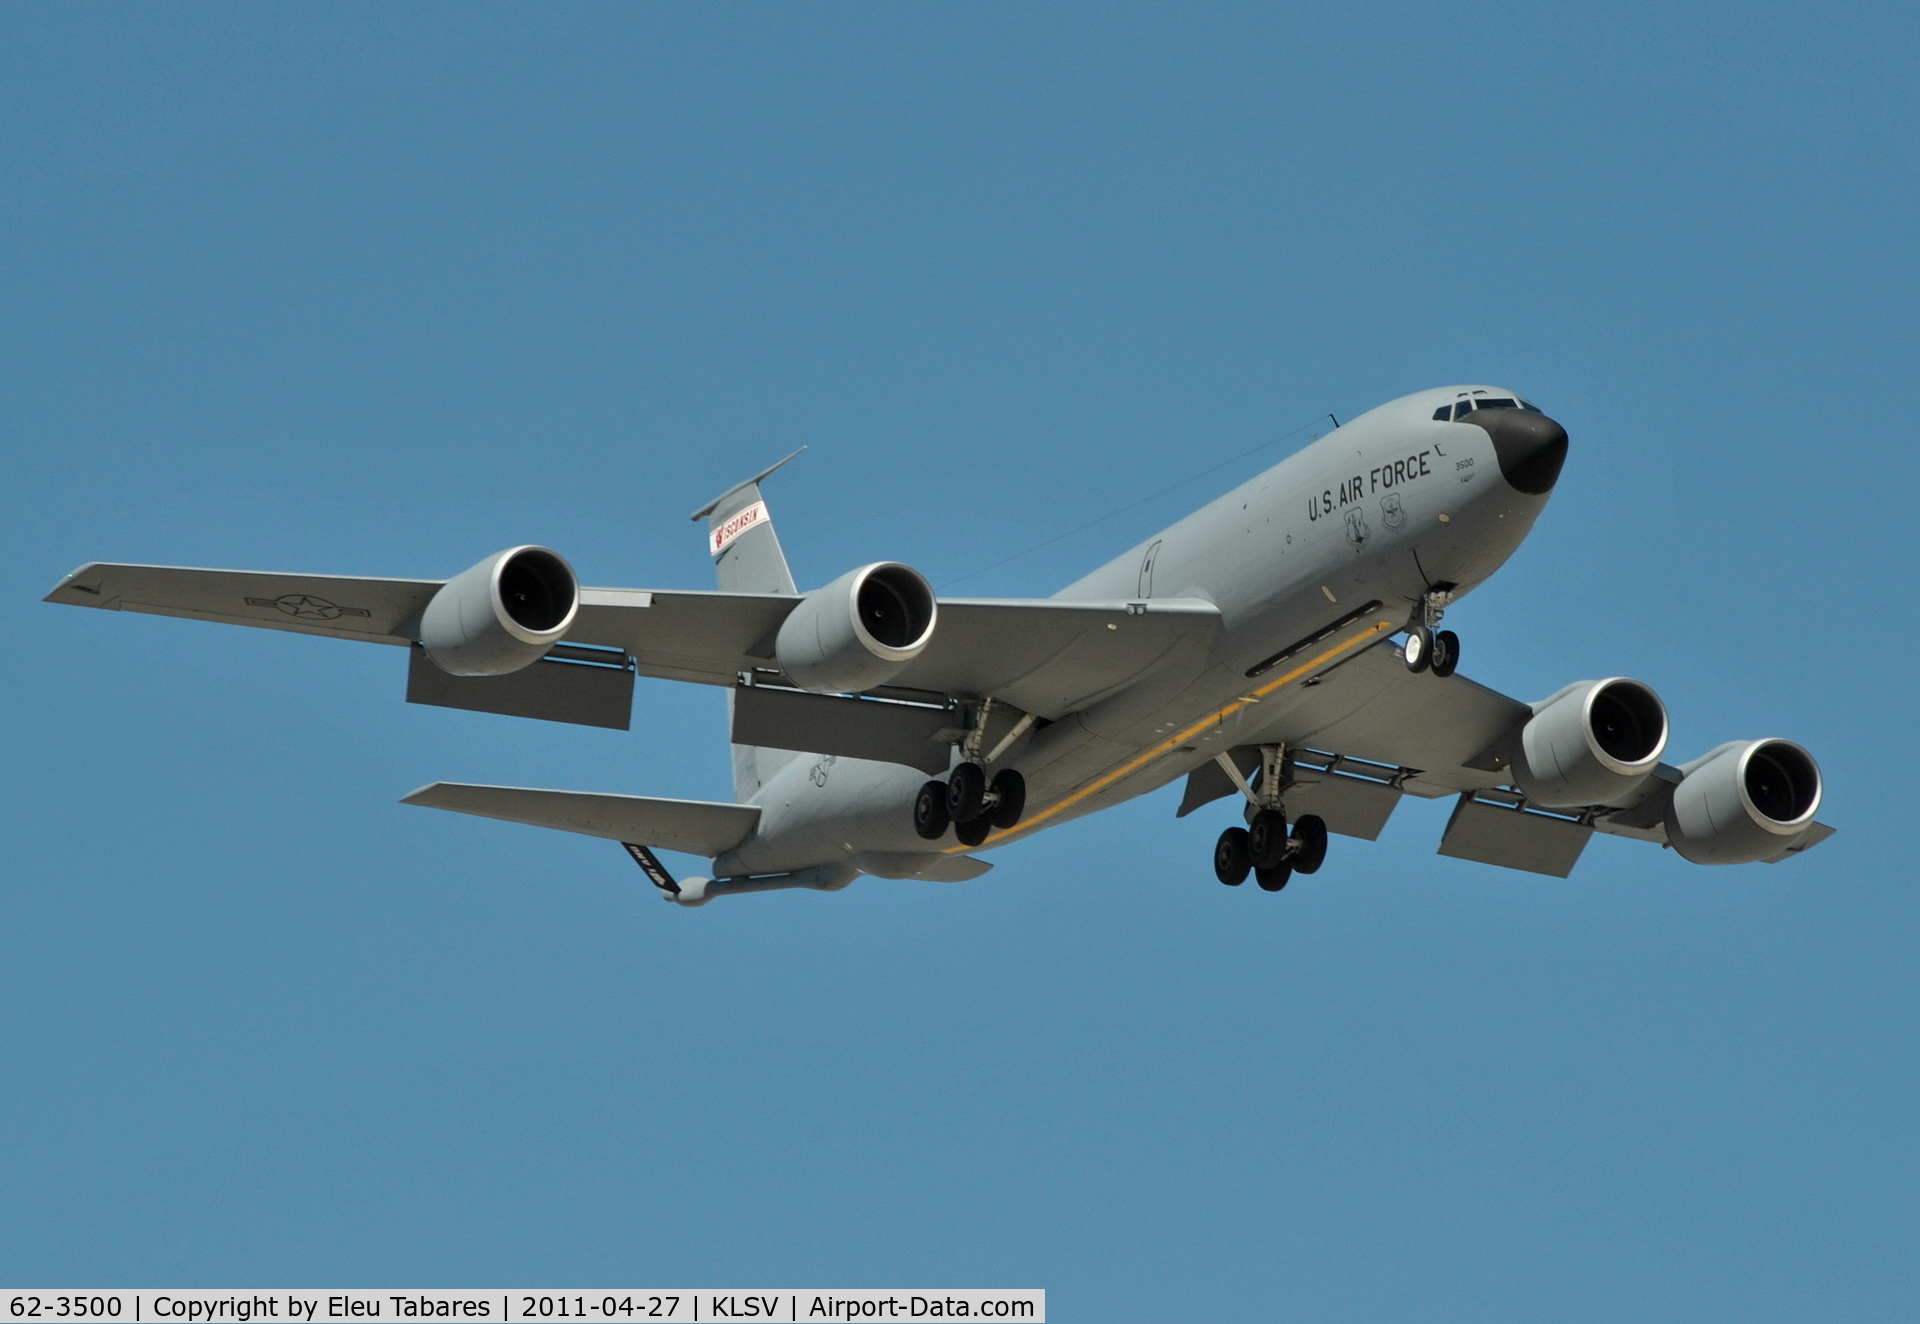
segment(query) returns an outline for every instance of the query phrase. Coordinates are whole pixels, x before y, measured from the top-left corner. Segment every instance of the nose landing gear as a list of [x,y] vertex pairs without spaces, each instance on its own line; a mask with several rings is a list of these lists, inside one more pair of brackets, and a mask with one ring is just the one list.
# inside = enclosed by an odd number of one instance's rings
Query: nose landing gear
[[1410,672],[1418,673],[1430,670],[1435,677],[1444,678],[1454,674],[1460,655],[1460,640],[1453,631],[1436,629],[1444,615],[1444,607],[1453,600],[1452,585],[1430,589],[1415,607],[1407,629],[1401,655]]

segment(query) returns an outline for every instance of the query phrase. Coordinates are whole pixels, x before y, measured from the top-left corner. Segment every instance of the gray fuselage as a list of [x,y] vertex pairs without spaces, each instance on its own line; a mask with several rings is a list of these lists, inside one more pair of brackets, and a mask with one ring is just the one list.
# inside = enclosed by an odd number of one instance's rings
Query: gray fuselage
[[[1430,590],[1464,595],[1492,575],[1522,542],[1548,500],[1566,440],[1555,424],[1559,451],[1541,460],[1486,425],[1435,419],[1459,397],[1521,401],[1513,392],[1470,386],[1423,391],[1378,407],[1334,431],[1063,589],[1058,599],[1202,599],[1218,607],[1223,625],[1210,648],[1176,649],[1126,690],[1020,738],[994,766],[1018,768],[1027,781],[1027,813],[1018,828],[991,837],[979,851],[1159,788],[1233,746],[1266,743],[1270,730],[1314,727],[1312,681],[1236,703],[1275,684],[1259,664],[1347,618],[1355,619],[1329,646],[1359,647],[1404,624]],[[822,867],[887,876],[923,875],[930,856],[960,854],[969,848],[925,841],[915,834],[909,809],[926,776],[902,765],[799,754],[780,768],[750,797],[764,812],[751,839],[714,862],[716,877],[759,875]],[[1290,657],[1273,674],[1289,679]],[[1303,663],[1327,655],[1304,648]]]

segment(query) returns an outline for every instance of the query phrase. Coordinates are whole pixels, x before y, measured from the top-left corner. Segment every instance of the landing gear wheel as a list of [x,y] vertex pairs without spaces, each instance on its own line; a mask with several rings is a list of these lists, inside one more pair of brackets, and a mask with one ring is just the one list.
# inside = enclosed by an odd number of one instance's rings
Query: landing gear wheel
[[1244,882],[1252,868],[1248,845],[1249,832],[1240,827],[1231,827],[1223,831],[1217,842],[1214,853],[1214,866],[1216,875],[1220,882],[1229,886],[1239,886]]
[[962,824],[972,821],[982,813],[986,788],[986,778],[983,770],[977,763],[963,762],[951,772],[947,786],[947,815],[954,824]]
[[1425,624],[1409,629],[1403,648],[1403,658],[1409,671],[1417,673],[1427,670],[1432,663],[1434,647],[1433,633]]
[[1318,815],[1304,815],[1296,821],[1291,835],[1296,847],[1290,863],[1293,870],[1303,874],[1314,874],[1324,861],[1328,844],[1328,832],[1323,820]]
[[1015,827],[1023,814],[1026,792],[1023,775],[1013,769],[1005,769],[994,776],[990,787],[995,802],[987,814],[993,827],[1004,830]]
[[1277,810],[1266,809],[1256,813],[1248,830],[1249,859],[1256,869],[1271,869],[1281,864],[1286,858],[1287,846],[1287,825],[1283,814]]
[[948,786],[940,781],[927,781],[918,792],[913,808],[913,822],[916,833],[925,840],[937,840],[944,835],[949,825],[947,805]]
[[955,836],[962,845],[971,847],[980,845],[986,840],[994,825],[988,815],[983,814],[967,822],[954,824]]
[[1272,868],[1257,868],[1255,872],[1256,882],[1261,889],[1270,892],[1278,892],[1286,886],[1294,870],[1290,864],[1282,864]]
[[1444,678],[1453,674],[1458,664],[1460,653],[1460,644],[1458,635],[1448,629],[1435,633],[1432,650],[1431,671],[1434,676]]

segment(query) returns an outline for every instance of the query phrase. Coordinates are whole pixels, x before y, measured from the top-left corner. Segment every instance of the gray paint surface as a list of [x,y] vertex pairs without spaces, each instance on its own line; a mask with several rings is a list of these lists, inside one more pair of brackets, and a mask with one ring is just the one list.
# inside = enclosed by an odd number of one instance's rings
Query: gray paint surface
[[544,659],[520,671],[490,677],[454,677],[439,669],[427,656],[423,648],[415,647],[410,654],[406,697],[408,702],[620,730],[630,729],[634,675],[627,668]]
[[956,718],[944,710],[879,701],[810,694],[763,687],[744,687],[732,691],[731,735],[735,745],[761,746],[902,764],[932,775],[948,769],[949,746],[938,734],[951,728]]
[[1439,848],[1439,854],[1559,878],[1568,877],[1594,830],[1588,825],[1482,802],[1463,795],[1451,817]]
[[[1448,584],[1454,601],[1484,582],[1522,543],[1551,492],[1522,473],[1515,440],[1539,419],[1436,422],[1433,411],[1467,392],[1512,397],[1498,388],[1449,387],[1413,394],[1367,412],[1044,600],[943,599],[933,640],[891,679],[893,688],[970,714],[991,699],[990,735],[1024,715],[1032,724],[992,768],[1015,766],[1027,780],[1027,815],[1016,829],[991,836],[982,850],[1192,776],[1183,813],[1221,796],[1206,768],[1220,752],[1271,743],[1363,759],[1393,769],[1393,786],[1300,782],[1288,807],[1297,815],[1317,797],[1335,831],[1374,837],[1401,791],[1431,797],[1504,787],[1512,777],[1496,756],[1530,708],[1465,678],[1409,674],[1390,645],[1431,585]],[[911,831],[910,803],[941,757],[910,757],[901,717],[866,714],[830,739],[817,732],[832,710],[736,700],[735,794],[755,816],[750,831],[709,851],[721,876],[843,869],[933,878],[939,861],[967,858],[951,837],[929,844]],[[568,642],[623,650],[643,675],[735,688],[744,674],[779,678],[771,640],[799,599],[760,486],[771,469],[703,508],[720,592],[585,588]],[[419,613],[441,583],[93,564],[64,580],[48,600],[394,643],[412,642]],[[1526,869],[1571,868],[1564,823],[1508,823],[1514,811],[1465,802],[1446,836],[1445,853]],[[1665,840],[1657,821],[1624,806],[1592,827],[1649,841]],[[486,800],[551,827],[554,800]],[[652,814],[629,839],[664,847],[670,818]],[[801,754],[772,747],[777,741],[831,747]]]
[[716,855],[744,839],[761,816],[756,806],[584,792],[437,782],[404,796],[401,802],[702,855]]

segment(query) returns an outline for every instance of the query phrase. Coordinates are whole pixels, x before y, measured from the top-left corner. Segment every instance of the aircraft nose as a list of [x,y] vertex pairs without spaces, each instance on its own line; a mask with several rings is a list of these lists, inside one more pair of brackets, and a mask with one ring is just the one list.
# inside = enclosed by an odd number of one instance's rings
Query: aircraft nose
[[1552,491],[1568,451],[1568,434],[1562,426],[1545,415],[1516,409],[1477,409],[1460,421],[1471,423],[1487,431],[1492,439],[1501,473],[1508,484],[1522,494],[1539,495]]

